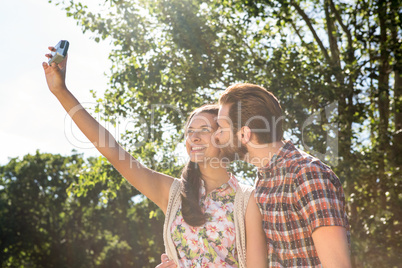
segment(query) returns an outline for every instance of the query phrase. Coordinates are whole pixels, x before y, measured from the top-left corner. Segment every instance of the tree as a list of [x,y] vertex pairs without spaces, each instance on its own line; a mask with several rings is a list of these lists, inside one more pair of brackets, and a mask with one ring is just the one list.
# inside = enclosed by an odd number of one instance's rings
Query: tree
[[[352,234],[352,251],[354,267],[397,266],[400,262],[402,237],[400,232],[402,219],[401,172],[402,101],[401,52],[401,2],[393,0],[356,1],[312,0],[203,1],[195,0],[148,1],[138,0],[110,0],[104,2],[108,9],[102,14],[94,14],[79,2],[71,1],[64,5],[68,15],[75,18],[84,31],[93,31],[96,39],[109,39],[116,47],[109,56],[112,62],[110,88],[99,102],[98,112],[116,124],[119,116],[139,118],[135,127],[126,133],[124,141],[134,154],[162,172],[177,174],[178,168],[174,164],[172,171],[155,165],[159,160],[168,161],[176,155],[184,114],[206,102],[216,101],[218,95],[228,85],[235,82],[252,82],[269,88],[280,100],[286,115],[286,136],[292,138],[294,142],[329,161],[343,182],[346,193]],[[142,146],[134,146],[140,142]]]
[[[267,22],[267,18],[274,18],[283,38],[291,36],[296,37],[296,41],[287,41],[287,44],[296,44],[317,52],[318,57],[313,57],[307,52],[299,50],[311,63],[317,60],[324,66],[322,85],[328,84],[327,90],[337,97],[325,99],[339,101],[339,151],[340,161],[335,170],[345,178],[345,187],[349,201],[354,261],[355,266],[369,267],[380,265],[397,266],[400,261],[401,236],[397,230],[401,227],[400,214],[401,210],[401,169],[402,164],[400,136],[401,130],[401,76],[400,72],[402,43],[401,38],[401,3],[397,1],[340,1],[326,0],[317,2],[313,1],[244,1],[236,4],[236,10],[246,10],[250,19],[260,19]],[[317,92],[326,94],[323,89]],[[290,35],[285,30],[291,30]]]
[[[0,267],[155,267],[163,250],[162,229],[162,217],[149,218],[149,214],[157,208],[147,200],[135,203],[132,198],[140,193],[132,187],[102,158],[85,160],[78,154],[66,157],[58,155],[42,154],[38,152],[34,155],[26,155],[22,160],[12,159],[7,165],[0,167]],[[88,182],[85,187],[79,183],[86,180]]]

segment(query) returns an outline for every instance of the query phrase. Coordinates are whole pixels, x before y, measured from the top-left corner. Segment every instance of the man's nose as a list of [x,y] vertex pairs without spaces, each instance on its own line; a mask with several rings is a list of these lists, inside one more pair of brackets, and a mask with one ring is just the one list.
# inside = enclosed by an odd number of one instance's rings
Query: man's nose
[[219,128],[214,134],[214,136],[215,140],[219,140],[220,137],[222,133],[221,129]]

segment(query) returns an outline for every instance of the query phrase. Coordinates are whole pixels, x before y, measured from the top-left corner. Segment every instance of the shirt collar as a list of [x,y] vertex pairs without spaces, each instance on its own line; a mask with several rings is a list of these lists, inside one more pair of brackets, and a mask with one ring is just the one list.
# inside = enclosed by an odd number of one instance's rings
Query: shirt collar
[[293,151],[294,151],[295,148],[293,144],[290,140],[285,140],[283,145],[282,146],[274,155],[265,167],[258,168],[258,172],[260,175],[273,169],[273,168],[276,164],[276,163],[282,159],[286,158],[286,154],[287,155]]

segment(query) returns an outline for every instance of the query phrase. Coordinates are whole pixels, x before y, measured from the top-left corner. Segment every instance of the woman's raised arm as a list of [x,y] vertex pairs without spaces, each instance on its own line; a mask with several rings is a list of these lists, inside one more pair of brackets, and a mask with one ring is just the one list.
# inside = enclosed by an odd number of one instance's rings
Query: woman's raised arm
[[[147,168],[141,164],[132,156],[120,146],[110,132],[101,125],[92,117],[67,88],[65,83],[67,59],[67,57],[59,64],[53,63],[49,65],[45,62],[42,64],[44,69],[47,83],[50,90],[56,97],[78,127],[97,149],[102,155],[106,157],[115,168],[136,188],[156,204],[166,213],[169,191],[174,178],[154,171]],[[54,47],[49,47],[50,51],[54,51]],[[52,54],[46,54],[49,59]]]

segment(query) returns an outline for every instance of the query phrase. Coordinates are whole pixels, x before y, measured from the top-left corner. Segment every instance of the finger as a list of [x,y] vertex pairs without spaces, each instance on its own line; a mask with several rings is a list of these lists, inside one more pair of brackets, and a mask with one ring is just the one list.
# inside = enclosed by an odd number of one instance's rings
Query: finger
[[170,261],[163,263],[160,264],[155,267],[156,268],[170,268],[177,267],[173,260],[170,260]]
[[52,54],[48,53],[50,54],[46,54],[44,55],[48,58],[52,58]]
[[49,46],[48,49],[54,52],[56,51],[55,47],[51,46]]
[[169,260],[169,261],[164,263],[165,267],[164,265],[163,267],[173,268],[171,267],[176,267],[176,265],[173,260]]
[[169,266],[165,266],[169,268],[177,267],[173,260],[169,260],[166,264]]
[[45,71],[49,66],[48,63],[44,62],[42,62],[42,66]]
[[162,263],[165,262],[169,261],[168,255],[164,253],[161,255],[161,259]]
[[60,69],[57,63],[53,62],[52,62],[50,66],[57,71],[61,70]]

